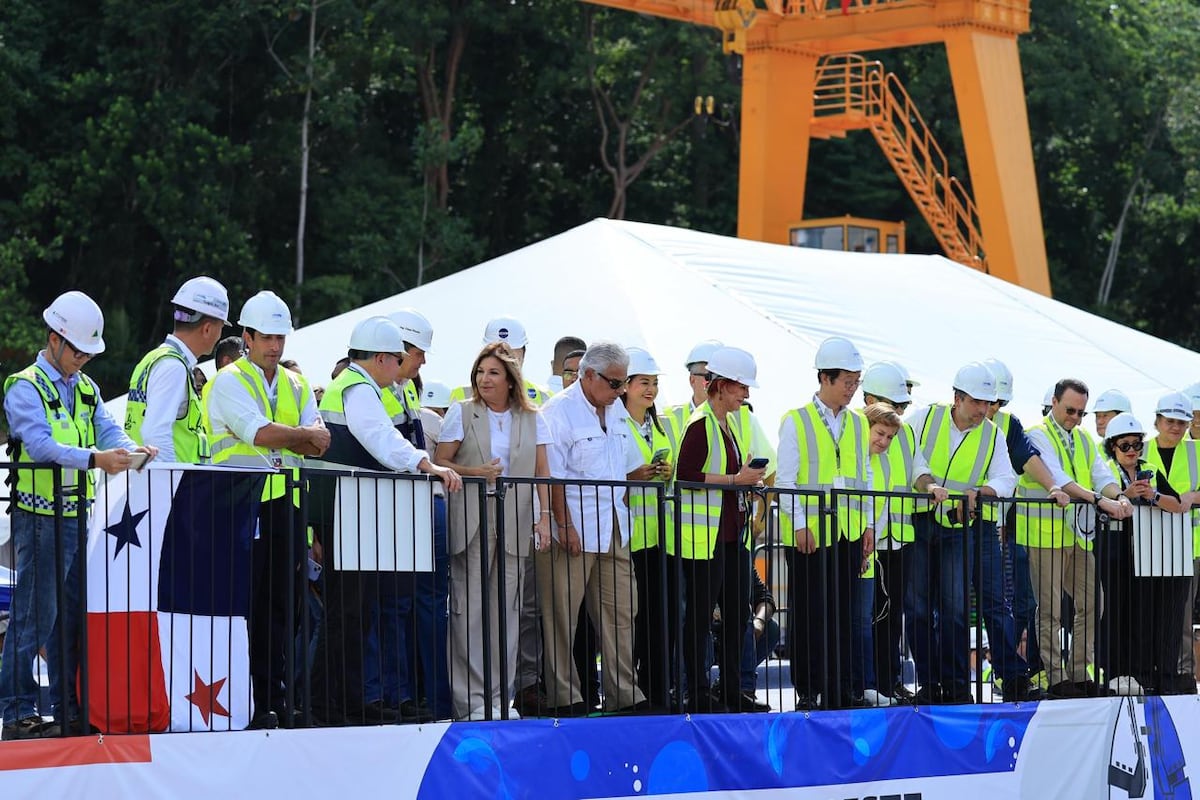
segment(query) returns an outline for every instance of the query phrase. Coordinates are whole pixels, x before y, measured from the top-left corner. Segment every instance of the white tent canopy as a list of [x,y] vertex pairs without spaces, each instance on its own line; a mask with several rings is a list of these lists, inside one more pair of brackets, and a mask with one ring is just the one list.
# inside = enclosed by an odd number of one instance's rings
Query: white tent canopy
[[1130,395],[1136,415],[1149,426],[1157,396],[1200,379],[1198,354],[935,256],[844,253],[773,245],[662,226],[600,219],[418,288],[303,328],[288,339],[286,351],[317,384],[323,382],[336,359],[344,355],[351,329],[362,318],[411,305],[429,317],[435,328],[434,346],[422,375],[454,385],[465,384],[487,320],[507,314],[522,320],[530,336],[525,373],[536,382],[546,381],[554,342],[562,335],[577,335],[589,342],[606,339],[647,348],[664,368],[660,406],[687,399],[686,353],[697,340],[713,337],[748,350],[757,357],[760,386],[750,398],[769,432],[785,410],[807,402],[815,389],[814,353],[821,340],[836,333],[855,342],[867,363],[884,359],[902,362],[921,385],[915,391],[917,403],[950,400],[953,375],[963,363],[996,356],[1015,373],[1014,411],[1030,423],[1038,418],[1043,392],[1062,376],[1084,379],[1095,395],[1114,387]]

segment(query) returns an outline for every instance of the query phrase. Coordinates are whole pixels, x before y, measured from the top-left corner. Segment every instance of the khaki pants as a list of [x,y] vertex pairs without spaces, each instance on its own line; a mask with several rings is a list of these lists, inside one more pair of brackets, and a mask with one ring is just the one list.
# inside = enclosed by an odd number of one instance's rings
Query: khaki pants
[[615,535],[607,553],[585,553],[572,557],[556,543],[536,554],[538,590],[542,605],[543,642],[548,700],[551,706],[564,707],[583,701],[572,655],[580,605],[585,601],[588,614],[600,636],[604,704],[607,711],[628,708],[646,699],[636,683],[633,655],[634,634],[633,621],[637,606],[636,589],[628,548],[617,546]]
[[[1064,681],[1081,682],[1089,679],[1087,669],[1093,657],[1097,619],[1102,609],[1103,598],[1097,592],[1094,557],[1091,552],[1074,545],[1061,548],[1028,548],[1031,578],[1038,601],[1038,644],[1051,686]],[[1070,656],[1064,668],[1061,638],[1061,592],[1071,595],[1074,610]]]
[[[464,718],[476,709],[503,708],[510,704],[516,672],[522,589],[525,558],[498,552],[495,528],[477,536],[463,552],[450,557],[450,635],[449,639],[450,681],[456,717]],[[489,670],[484,671],[484,611],[488,614],[489,638]],[[501,663],[506,665],[506,686],[501,683]],[[504,608],[504,627],[501,631],[499,609]],[[487,559],[480,557],[486,539]],[[486,584],[481,583],[485,565],[488,578]]]
[[1197,582],[1200,578],[1200,557],[1193,561],[1194,568],[1183,616],[1182,635],[1178,673],[1182,675],[1195,675],[1195,668],[1196,658],[1194,649],[1193,626],[1193,610],[1197,587]]

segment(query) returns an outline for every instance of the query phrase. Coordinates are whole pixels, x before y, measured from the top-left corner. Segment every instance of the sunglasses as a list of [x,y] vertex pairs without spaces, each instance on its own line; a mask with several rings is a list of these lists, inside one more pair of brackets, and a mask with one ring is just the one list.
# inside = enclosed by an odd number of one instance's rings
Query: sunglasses
[[1088,411],[1067,406],[1064,410],[1067,416],[1083,418],[1087,416]]
[[597,377],[606,382],[611,390],[617,390],[625,386],[627,382],[627,379],[616,379],[610,378],[601,373],[596,373]]
[[1140,452],[1144,450],[1144,442],[1139,442],[1135,443],[1129,442],[1125,442],[1114,445],[1115,449],[1123,453]]
[[903,414],[910,406],[912,402],[906,402],[894,404],[894,410],[899,414]]
[[694,377],[707,378],[708,372],[703,370],[701,371],[689,371],[689,374]]
[[94,354],[87,353],[77,348],[69,341],[64,338],[60,337],[63,342],[69,349],[76,359],[91,359]]

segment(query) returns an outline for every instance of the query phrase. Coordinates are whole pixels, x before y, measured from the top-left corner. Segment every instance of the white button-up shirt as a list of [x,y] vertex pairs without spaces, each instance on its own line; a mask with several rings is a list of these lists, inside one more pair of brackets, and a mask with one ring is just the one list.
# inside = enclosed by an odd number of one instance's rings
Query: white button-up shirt
[[[1065,465],[1060,462],[1057,450],[1053,447],[1045,429],[1038,427],[1026,429],[1026,434],[1034,447],[1040,451],[1041,457],[1052,477],[1053,484],[1061,488],[1071,481],[1083,487],[1081,482],[1068,470],[1073,469],[1073,465]],[[1090,470],[1092,491],[1099,492],[1107,485],[1116,483],[1116,479],[1103,460],[1101,448],[1097,446]],[[1062,428],[1051,418],[1049,424],[1054,425],[1064,442],[1069,440],[1070,434]],[[1084,437],[1090,435],[1083,431]]]
[[418,467],[422,460],[429,458],[428,453],[415,447],[395,428],[382,403],[381,390],[365,369],[352,362],[347,368],[356,371],[369,382],[352,385],[343,391],[343,406],[347,427],[352,436],[379,462],[390,469],[402,472],[419,472]]
[[[209,416],[213,434],[227,429],[245,443],[252,444],[258,431],[272,422],[260,409],[256,397],[250,392],[237,374],[221,370],[214,378],[208,401]],[[301,397],[300,426],[309,426],[320,419],[314,394],[309,384],[307,399]],[[268,383],[261,368],[251,362],[251,366],[263,378],[271,408],[277,408],[278,385],[281,368],[277,369],[273,380]]]
[[143,443],[159,448],[158,462],[174,462],[178,459],[174,451],[173,428],[176,421],[187,415],[188,385],[192,380],[192,372],[197,364],[197,358],[183,342],[173,335],[168,335],[164,342],[179,352],[186,362],[186,366],[175,358],[165,357],[157,361],[151,369],[147,380],[146,397],[146,409],[141,430]]
[[[601,428],[597,410],[586,398],[581,383],[577,382],[548,401],[541,411],[555,442],[547,448],[551,476],[570,481],[606,480],[624,481],[627,474],[642,463],[640,455],[633,457],[637,450],[628,440],[634,435],[627,422],[628,414],[619,398],[604,410],[605,428]],[[617,519],[618,546],[628,546],[629,524],[624,488],[618,487],[586,487],[568,484],[565,488],[567,514],[580,537],[583,551],[605,553],[612,545],[614,512]],[[557,528],[554,533],[557,540],[562,538]]]

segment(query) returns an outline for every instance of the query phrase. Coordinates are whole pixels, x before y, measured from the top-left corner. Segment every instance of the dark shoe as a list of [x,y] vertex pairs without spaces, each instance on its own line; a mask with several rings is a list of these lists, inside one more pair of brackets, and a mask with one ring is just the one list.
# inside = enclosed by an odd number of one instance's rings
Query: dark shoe
[[916,699],[916,694],[910,690],[903,684],[898,684],[893,687],[891,695],[896,704],[912,704]]
[[398,721],[419,723],[432,722],[435,718],[433,713],[429,710],[424,701],[415,701],[411,699],[407,699],[400,702],[399,706],[395,709],[388,709],[398,715]]
[[[48,723],[42,728],[45,732],[51,725],[60,730],[67,736],[82,736],[97,735],[101,733],[100,729],[77,717],[64,725],[60,723]],[[42,736],[51,736],[58,735],[59,730],[55,730],[53,733],[43,732]]]
[[1066,681],[1062,681],[1049,687],[1047,697],[1051,699],[1076,699],[1088,696],[1078,682]]
[[1077,682],[1076,685],[1082,696],[1089,697],[1108,697],[1114,694],[1107,686],[1101,685],[1092,680],[1088,679],[1083,681]]
[[517,692],[513,700],[513,707],[523,718],[545,716],[549,708],[549,704],[545,695],[536,683]]
[[742,691],[737,697],[730,699],[726,699],[726,705],[735,710],[745,713],[764,713],[771,711],[771,706],[767,703],[759,701],[755,692],[751,691]]
[[1002,701],[1007,702],[1024,702],[1041,700],[1043,696],[1041,689],[1035,686],[1024,675],[1004,681],[1002,688]]
[[[39,715],[31,715],[10,724],[5,724],[0,735],[1,740],[13,740],[42,738],[47,725]],[[55,729],[55,733],[49,735],[55,735],[59,732]]]
[[660,711],[652,706],[649,700],[643,700],[629,706],[620,708],[613,714],[626,715],[646,715],[660,713]]
[[588,706],[581,701],[567,706],[551,707],[547,708],[543,715],[555,718],[567,718],[586,717],[590,712]]
[[964,684],[954,684],[941,687],[941,700],[942,704],[952,705],[959,704],[970,704],[974,702],[974,698],[970,690],[970,687]]
[[1197,681],[1193,675],[1184,673],[1177,675],[1174,690],[1174,694],[1187,695],[1196,695],[1198,691]]
[[819,709],[820,705],[817,696],[802,692],[797,692],[796,699],[795,710],[802,712],[814,711]]
[[349,724],[373,725],[397,723],[402,716],[396,709],[387,707],[381,700],[365,703],[361,708],[348,711],[345,716]]
[[279,721],[278,717],[274,711],[268,711],[256,715],[251,719],[246,729],[249,730],[272,730],[279,727]]
[[943,703],[943,695],[942,688],[937,684],[932,684],[920,687],[914,698],[913,702],[917,705],[937,705]]
[[843,709],[858,708],[863,708],[867,706],[864,696],[861,692],[853,691],[846,691],[841,694],[837,708]]

